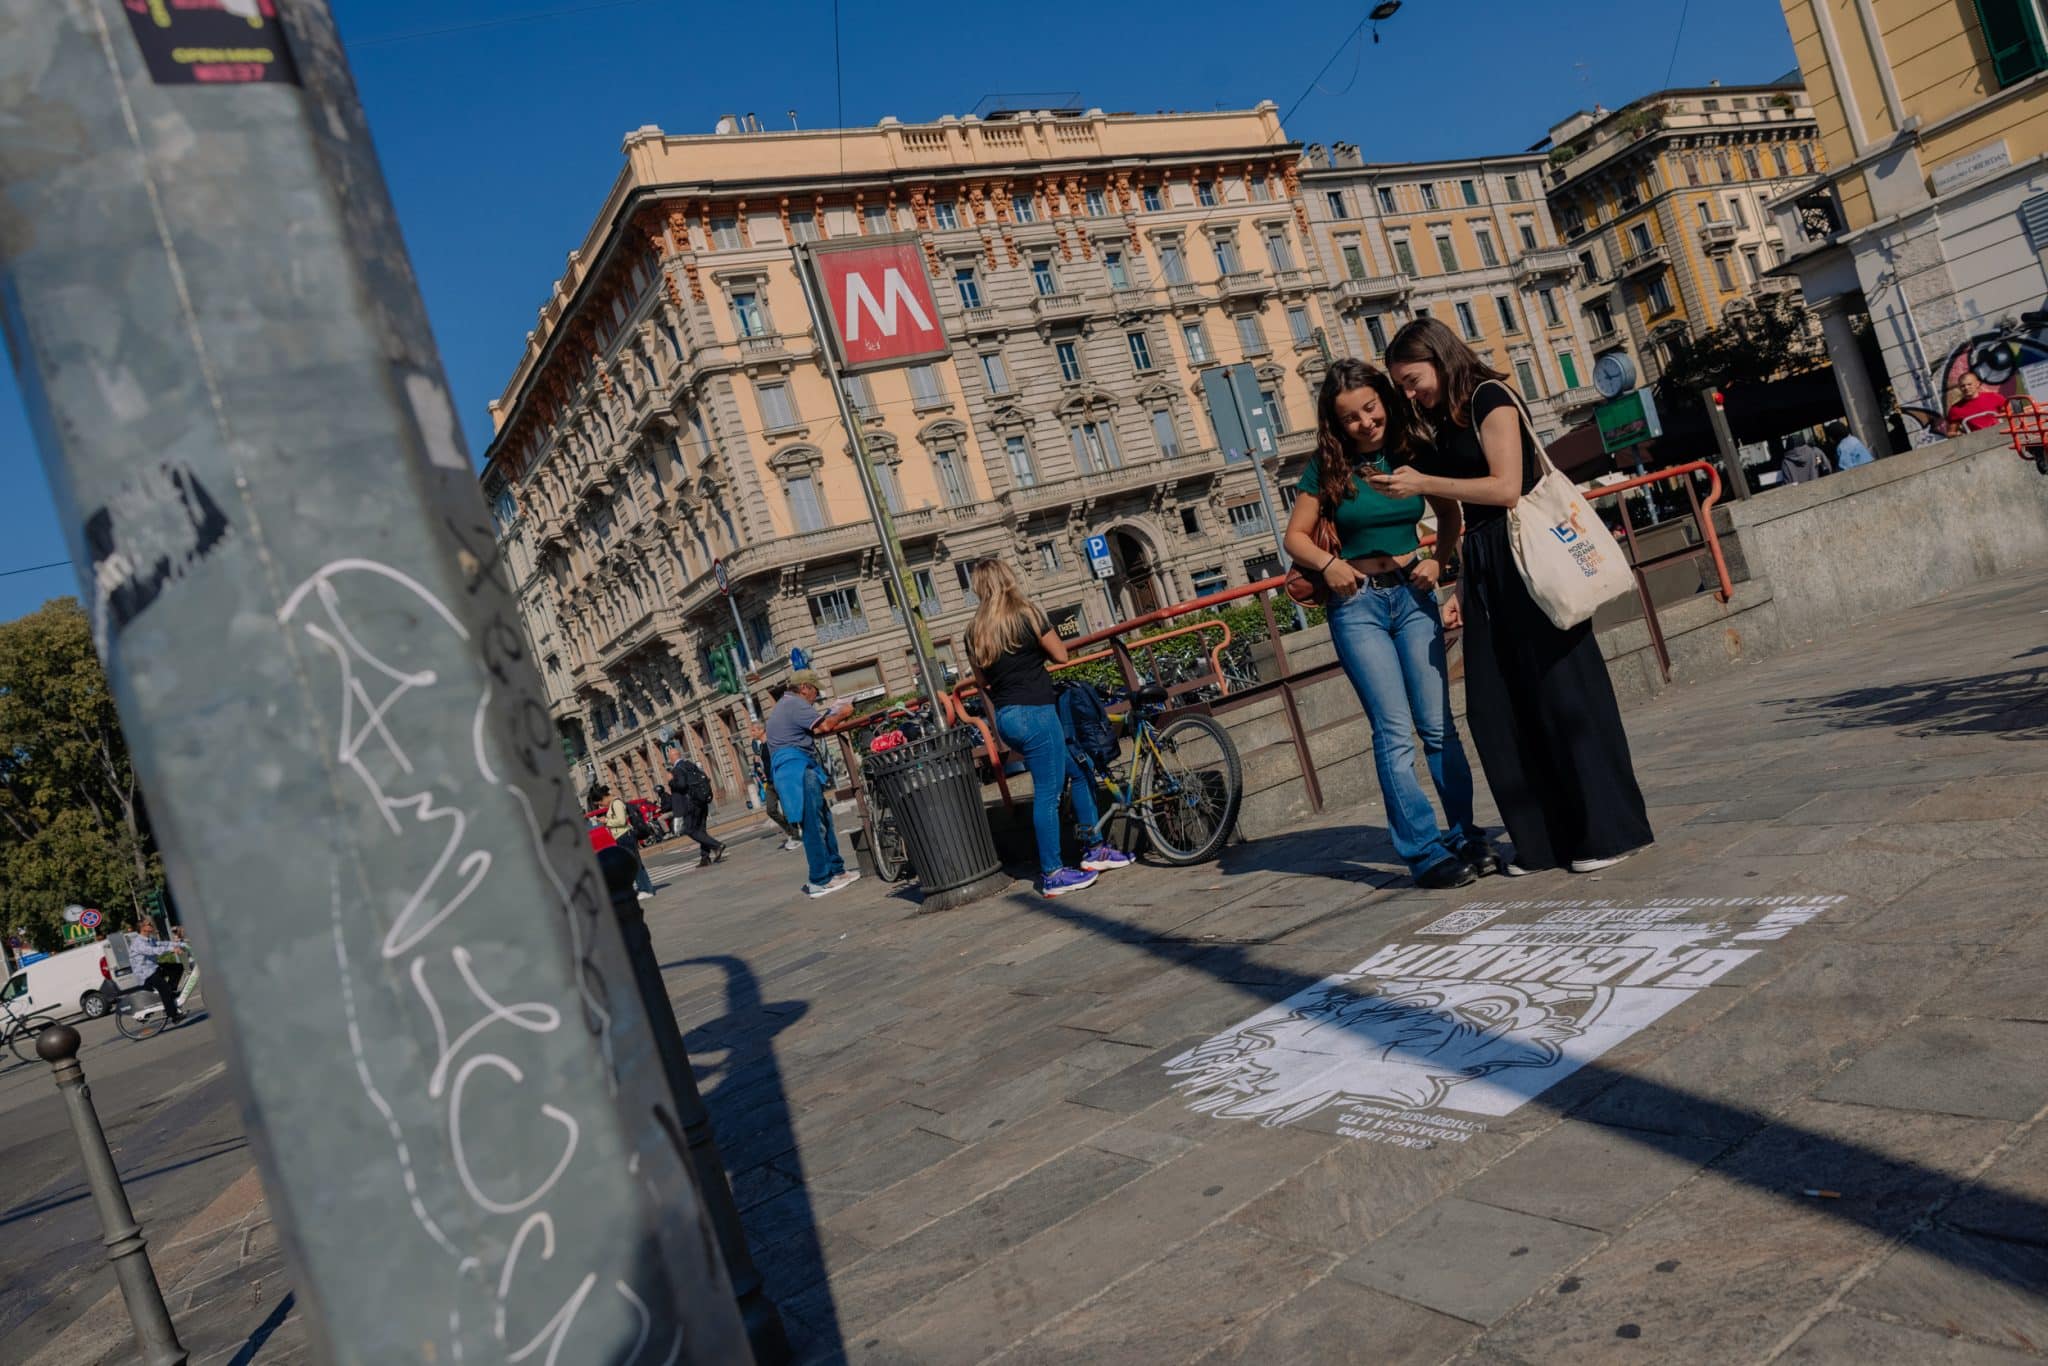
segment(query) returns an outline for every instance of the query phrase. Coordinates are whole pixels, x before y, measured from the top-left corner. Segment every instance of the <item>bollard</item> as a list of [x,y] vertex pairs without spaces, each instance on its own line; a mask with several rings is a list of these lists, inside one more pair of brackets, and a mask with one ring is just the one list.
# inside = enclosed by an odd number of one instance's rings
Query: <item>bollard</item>
[[675,1099],[679,1121],[699,1192],[716,1235],[740,1315],[758,1366],[783,1366],[791,1357],[784,1326],[754,1264],[706,1107],[699,1092],[680,1026],[669,998],[635,887],[634,856],[614,847],[598,854],[640,998]]
[[178,1339],[148,1256],[145,1239],[130,1206],[77,1059],[82,1038],[70,1026],[58,1025],[43,1030],[36,1039],[37,1054],[51,1066],[81,1152],[87,1182],[99,1214],[109,1254],[146,1366],[182,1366],[188,1356]]

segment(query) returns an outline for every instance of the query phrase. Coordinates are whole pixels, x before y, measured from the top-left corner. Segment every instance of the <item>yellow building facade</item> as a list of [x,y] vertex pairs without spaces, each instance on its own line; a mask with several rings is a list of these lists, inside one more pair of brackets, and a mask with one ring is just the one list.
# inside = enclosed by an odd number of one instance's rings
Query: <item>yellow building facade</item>
[[[588,744],[593,774],[630,793],[654,790],[663,731],[679,736],[725,793],[746,786],[745,703],[712,685],[732,636],[756,666],[803,648],[837,697],[908,691],[916,681],[903,614],[889,589],[847,433],[794,266],[793,244],[910,233],[922,249],[953,352],[946,361],[849,378],[845,392],[906,548],[905,572],[946,662],[961,666],[971,564],[1000,555],[1025,574],[1041,604],[1083,628],[1277,571],[1270,512],[1248,464],[1221,449],[1202,394],[1205,371],[1247,362],[1281,431],[1278,475],[1290,476],[1310,447],[1324,303],[1296,161],[1271,103],[1247,111],[1148,116],[1062,111],[822,131],[763,131],[737,119],[702,137],[642,129],[624,140],[625,166],[588,234],[553,287],[500,400],[485,478],[557,719]],[[1091,577],[1082,546],[1092,533],[1110,538],[1117,572],[1105,588]]]
[[1654,383],[1683,341],[1721,326],[1761,295],[1793,287],[1769,273],[1787,258],[1783,230],[1768,205],[1817,182],[1827,163],[1815,116],[1803,89],[1794,82],[1760,86],[1713,86],[1659,91],[1612,112],[1601,108],[1576,114],[1551,129],[1546,172],[1547,195],[1560,232],[1577,261],[1577,294],[1584,304],[1589,341],[1596,352],[1624,351],[1633,361],[1642,384]]
[[[1900,403],[1946,406],[1935,371],[1955,345],[2023,311],[2040,307],[2048,284],[2048,57],[2047,26],[2039,0],[1960,0],[1936,6],[1913,0],[1783,0],[1783,9],[1828,153],[1829,174],[1812,192],[1786,196],[1775,206],[1795,251],[1790,267],[1810,302],[1850,315],[1867,311]],[[1843,357],[1831,333],[1830,353]]]

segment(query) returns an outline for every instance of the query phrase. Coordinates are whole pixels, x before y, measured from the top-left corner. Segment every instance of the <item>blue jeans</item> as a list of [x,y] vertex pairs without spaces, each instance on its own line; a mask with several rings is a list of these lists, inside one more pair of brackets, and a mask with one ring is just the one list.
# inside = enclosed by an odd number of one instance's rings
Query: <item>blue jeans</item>
[[771,760],[774,784],[785,817],[798,826],[807,858],[809,884],[822,885],[846,870],[834,827],[823,770],[815,758],[802,749],[791,747],[776,751]]
[[[1328,612],[1333,646],[1371,722],[1375,765],[1396,852],[1416,874],[1452,856],[1457,846],[1481,837],[1473,819],[1473,780],[1467,757],[1451,717],[1442,630],[1434,597],[1405,586],[1382,589],[1363,584],[1350,598],[1333,600]],[[1442,832],[1415,770],[1416,733],[1451,831]]]
[[1095,826],[1099,819],[1090,781],[1072,757],[1056,707],[1049,705],[1015,705],[998,708],[995,718],[996,730],[1006,743],[1023,754],[1033,785],[1033,822],[1043,875],[1051,875],[1063,866],[1060,815],[1062,792],[1071,779],[1075,816],[1082,830],[1084,849],[1096,842]]

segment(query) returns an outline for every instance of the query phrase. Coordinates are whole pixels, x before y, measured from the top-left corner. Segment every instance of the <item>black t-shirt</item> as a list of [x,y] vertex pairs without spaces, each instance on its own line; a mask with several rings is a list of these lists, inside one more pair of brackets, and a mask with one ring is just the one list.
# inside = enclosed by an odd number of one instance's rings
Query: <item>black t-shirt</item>
[[[1423,446],[1415,465],[1425,474],[1454,479],[1486,478],[1491,471],[1478,434],[1488,415],[1504,407],[1512,407],[1515,401],[1502,382],[1486,382],[1476,390],[1469,405],[1470,426],[1460,426],[1450,421],[1447,415],[1434,415],[1437,427],[1435,446]],[[1498,506],[1463,504],[1465,524],[1468,529],[1503,520],[1507,509]],[[1520,423],[1524,458],[1522,493],[1527,493],[1535,486],[1533,440],[1526,426]]]
[[[1020,705],[1056,705],[1057,696],[1052,679],[1045,667],[1050,658],[1035,635],[981,668],[988,685],[990,704],[996,708]],[[1034,623],[1034,630],[1040,632],[1048,628],[1047,623],[1041,619]]]

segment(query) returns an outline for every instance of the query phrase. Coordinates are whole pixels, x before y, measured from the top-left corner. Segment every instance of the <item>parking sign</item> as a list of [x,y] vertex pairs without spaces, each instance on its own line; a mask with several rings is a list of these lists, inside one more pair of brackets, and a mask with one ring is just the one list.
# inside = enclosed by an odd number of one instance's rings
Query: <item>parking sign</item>
[[1095,535],[1087,538],[1085,545],[1086,553],[1095,577],[1103,580],[1114,576],[1114,565],[1107,537],[1100,535]]

